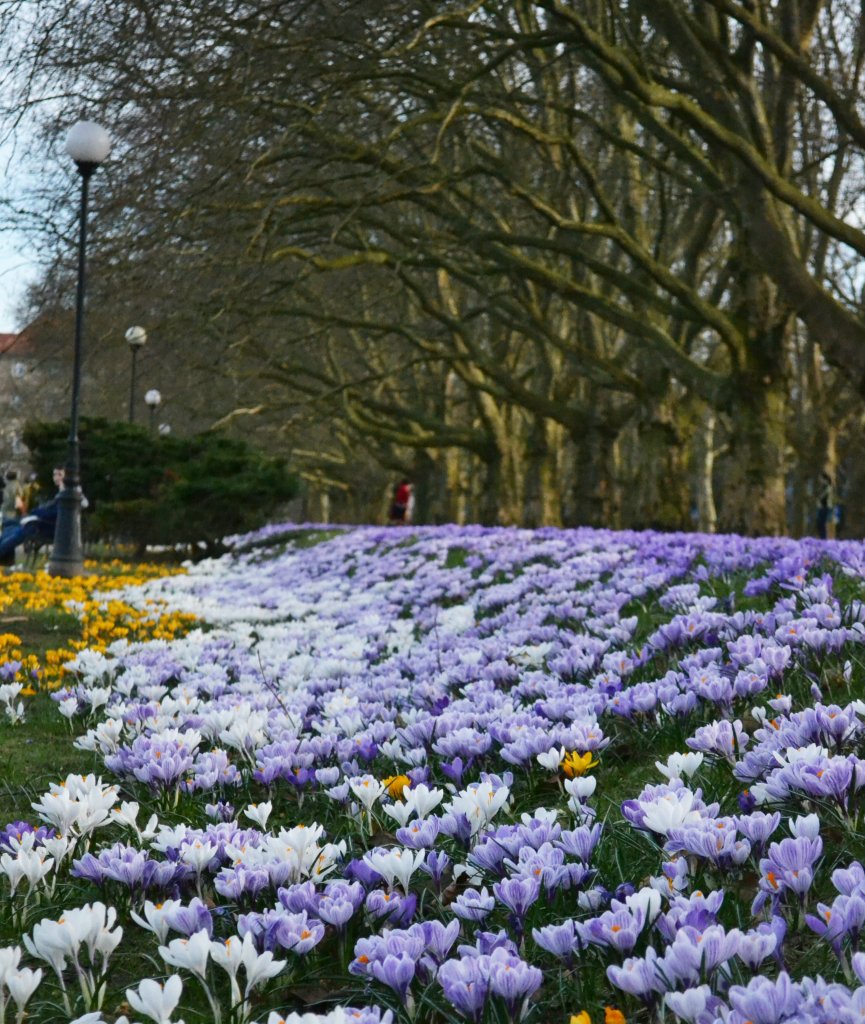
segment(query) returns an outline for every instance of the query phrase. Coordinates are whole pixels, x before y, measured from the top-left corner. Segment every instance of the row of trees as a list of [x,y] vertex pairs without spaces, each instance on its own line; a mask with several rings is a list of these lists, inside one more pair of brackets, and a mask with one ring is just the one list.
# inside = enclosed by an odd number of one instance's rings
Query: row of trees
[[[592,522],[764,532],[808,530],[819,472],[845,473],[849,505],[860,506],[865,344],[862,291],[865,18],[861,0],[467,0],[449,3],[402,0],[190,0],[74,3],[63,0],[7,0],[0,8],[7,53],[7,118],[28,123],[37,149],[69,123],[57,97],[112,126],[119,157],[99,184],[95,277],[106,338],[139,319],[178,338],[173,377],[209,381],[185,402],[199,425],[219,419],[290,449],[309,481],[342,502],[345,515],[370,515],[388,478],[402,472],[417,481],[421,517],[528,523]],[[51,238],[63,185],[50,182],[31,210]],[[61,221],[52,285],[68,259],[70,226]],[[35,290],[31,313],[43,311],[46,291]]]

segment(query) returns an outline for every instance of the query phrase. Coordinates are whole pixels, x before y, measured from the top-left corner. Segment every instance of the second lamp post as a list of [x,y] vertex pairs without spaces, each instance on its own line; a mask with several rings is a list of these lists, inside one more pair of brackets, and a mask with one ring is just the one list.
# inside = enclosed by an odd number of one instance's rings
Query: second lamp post
[[132,356],[131,379],[129,401],[129,412],[128,416],[130,424],[134,423],[135,389],[136,381],[136,360],[138,352],[145,344],[147,340],[147,335],[145,329],[139,326],[132,326],[125,332],[125,339],[130,348]]

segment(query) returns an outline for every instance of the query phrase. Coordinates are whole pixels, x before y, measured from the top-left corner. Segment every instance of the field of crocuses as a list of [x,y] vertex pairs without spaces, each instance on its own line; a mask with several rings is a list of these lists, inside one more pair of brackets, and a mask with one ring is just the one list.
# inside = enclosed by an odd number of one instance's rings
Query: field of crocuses
[[865,867],[865,699],[865,548],[862,544],[663,534],[441,527],[410,530],[350,529],[303,548],[275,529],[237,542],[236,553],[103,599],[145,609],[157,602],[202,626],[174,639],[120,640],[79,651],[55,700],[93,763],[92,775],[62,777],[34,803],[31,821],[10,822],[0,834],[0,1021],[157,1022],[480,1022],[844,1024],[865,1019]]

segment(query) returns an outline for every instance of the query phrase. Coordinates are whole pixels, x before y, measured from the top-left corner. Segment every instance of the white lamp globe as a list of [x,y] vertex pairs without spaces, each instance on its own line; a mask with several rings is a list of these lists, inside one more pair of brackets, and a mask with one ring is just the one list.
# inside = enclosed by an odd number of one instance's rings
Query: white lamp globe
[[151,407],[157,407],[161,402],[161,393],[156,389],[150,389],[145,394],[144,399],[146,404]]
[[132,326],[125,333],[125,339],[128,345],[133,349],[137,349],[143,346],[147,340],[147,334],[145,328],[138,326]]
[[77,163],[97,165],[105,161],[111,150],[111,139],[106,130],[95,122],[87,121],[78,121],[70,130],[66,139],[65,150]]

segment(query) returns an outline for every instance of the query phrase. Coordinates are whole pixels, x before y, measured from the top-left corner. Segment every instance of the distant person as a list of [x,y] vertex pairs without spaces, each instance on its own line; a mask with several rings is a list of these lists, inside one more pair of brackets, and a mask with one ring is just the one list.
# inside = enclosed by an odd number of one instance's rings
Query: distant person
[[[65,471],[63,467],[57,467],[53,470],[52,477],[57,493],[54,498],[38,506],[9,529],[0,534],[0,564],[8,564],[18,546],[31,541],[47,544],[53,543],[59,508],[59,497],[64,485]],[[87,500],[82,496],[82,509],[87,507]]]
[[389,522],[393,525],[404,525],[408,520],[409,507],[412,500],[412,490],[410,482],[406,479],[402,479],[395,489],[389,513]]
[[2,501],[0,501],[0,518],[2,518],[2,529],[7,529],[7,523],[11,526],[16,524],[22,510],[22,494],[18,479],[17,471],[10,469],[4,474],[3,483]]
[[817,496],[816,524],[818,536],[822,539],[827,539],[828,526],[834,511],[835,504],[834,487],[832,477],[825,471],[821,473]]

